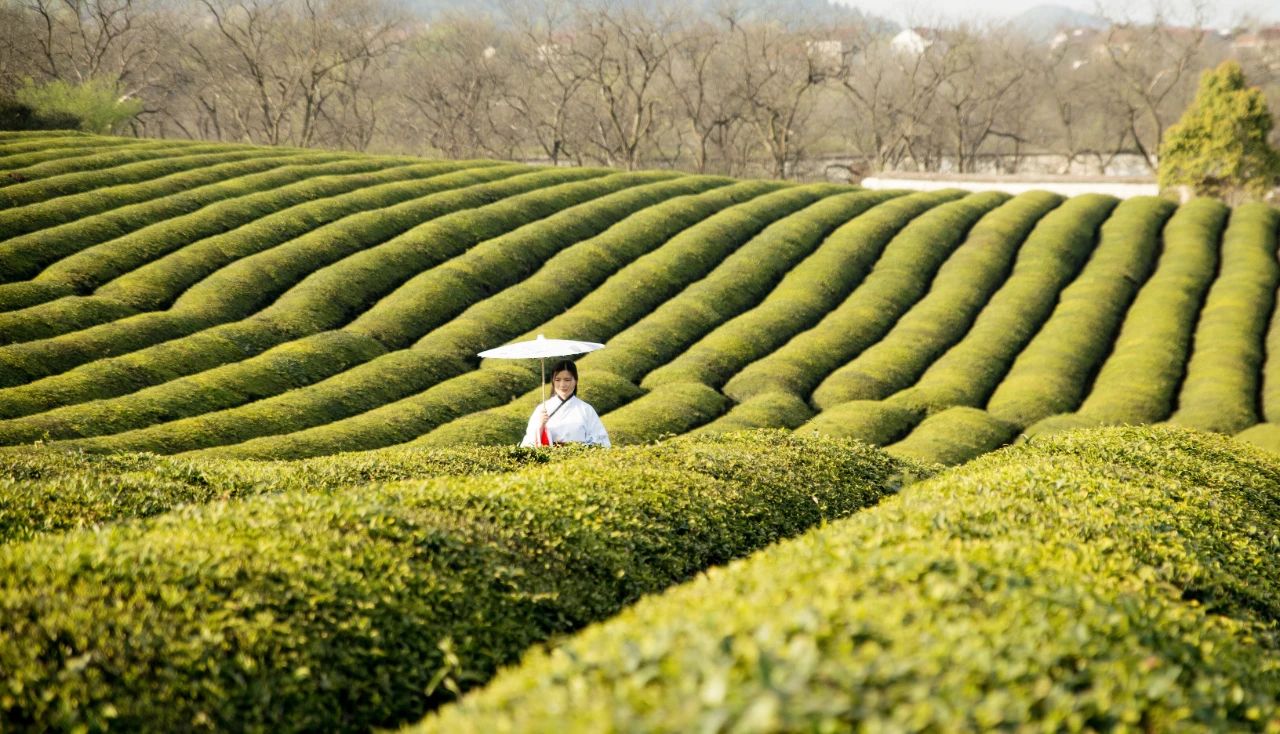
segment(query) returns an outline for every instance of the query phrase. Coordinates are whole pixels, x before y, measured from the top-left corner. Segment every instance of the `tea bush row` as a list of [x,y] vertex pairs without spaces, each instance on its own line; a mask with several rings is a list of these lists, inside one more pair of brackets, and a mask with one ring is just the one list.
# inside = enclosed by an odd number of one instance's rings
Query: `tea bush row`
[[1077,278],[1062,290],[1052,314],[1014,362],[1008,374],[993,393],[986,409],[995,416],[1023,428],[1050,415],[1076,409],[1097,370],[1112,349],[1113,341],[1138,290],[1149,278],[1160,250],[1162,228],[1176,207],[1170,200],[1154,197],[1134,197],[1121,202],[1102,226],[1097,246]]
[[[19,437],[35,437],[47,432],[50,438],[105,434],[147,426],[156,422],[222,410],[312,384],[385,354],[388,350],[375,338],[349,327],[343,330],[322,332],[282,344],[247,360],[228,364],[113,399],[60,408],[21,420],[0,423],[0,442],[10,442]],[[570,247],[574,241],[592,237],[629,214],[657,204],[675,195],[727,183],[727,179],[687,177],[664,181],[670,174],[624,174],[616,181],[592,179],[600,183],[599,191],[622,190],[573,206],[572,198],[585,192],[561,191],[562,199],[545,205],[559,208],[557,213],[481,243],[430,272],[443,269],[446,276],[487,262],[494,270],[491,286],[523,276],[547,259],[557,248]],[[486,301],[482,288],[469,295],[455,288],[442,297],[435,316],[428,310],[405,315],[401,330],[426,330],[472,300]],[[474,353],[441,355],[448,361]],[[658,182],[639,186],[651,178]],[[326,355],[326,345],[336,350]],[[420,355],[427,360],[436,355]]]
[[893,237],[869,274],[847,297],[811,328],[795,336],[782,347],[738,372],[725,386],[724,393],[739,403],[761,393],[782,390],[808,399],[813,389],[831,372],[883,336],[906,310],[926,293],[936,271],[960,243],[977,220],[1007,199],[1008,195],[991,192],[963,196],[957,189],[934,192],[940,205],[915,217]]
[[888,400],[917,412],[932,412],[956,405],[982,406],[1004,377],[1013,361],[1050,315],[1063,288],[1074,279],[1094,249],[1099,228],[1118,203],[1117,199],[1105,195],[1088,194],[1070,198],[1039,221],[1020,249],[1009,277],[991,297],[964,337],[934,362],[914,385],[891,396]]
[[1199,198],[1181,206],[1163,229],[1163,250],[1153,275],[1138,293],[1125,318],[1111,354],[1107,357],[1080,409],[1074,413],[1046,418],[1027,428],[1028,435],[1074,427],[1109,424],[1145,424],[1164,420],[1173,412],[1190,351],[1196,321],[1205,296],[1217,271],[1218,245],[1230,209],[1215,199]]
[[1207,293],[1193,341],[1194,347],[1186,366],[1186,375],[1178,397],[1178,409],[1169,420],[1175,424],[1231,434],[1240,431],[1259,421],[1260,388],[1259,381],[1264,362],[1264,339],[1275,301],[1275,291],[1280,282],[1280,267],[1277,263],[1277,229],[1280,224],[1280,211],[1262,203],[1240,205],[1233,210],[1223,237],[1218,275]]
[[[116,361],[97,357],[139,348],[123,358],[138,373],[129,383],[137,384],[141,368],[173,375],[164,363],[171,354],[182,360],[173,367],[184,375],[224,363],[196,347],[224,334],[243,342],[246,333],[254,334],[255,352],[307,333],[339,326],[356,311],[375,302],[411,274],[395,269],[361,273],[364,284],[351,272],[364,262],[345,257],[375,243],[402,249],[418,244],[417,260],[442,261],[476,241],[474,234],[449,229],[449,214],[464,214],[472,207],[496,206],[506,195],[521,203],[559,194],[556,183],[600,176],[603,171],[582,169],[549,170],[504,177],[498,167],[442,176],[436,192],[400,205],[399,219],[382,210],[345,218],[254,256],[242,258],[191,288],[166,312],[145,314],[84,332],[0,349],[0,378],[19,382],[31,379],[31,372],[65,369],[86,361],[80,368],[28,386],[35,391],[52,385],[66,396],[68,383],[84,385],[92,397],[106,397],[100,390],[121,390],[126,384],[93,384],[95,373],[114,368]],[[251,318],[213,326],[210,322],[251,314],[261,301],[283,291],[274,303]],[[325,262],[335,261],[329,268],[350,277],[349,283],[334,283],[334,277],[316,277]],[[493,216],[489,228],[516,227],[524,220]],[[456,239],[428,236],[442,228]],[[538,210],[524,214],[538,219]],[[306,313],[294,313],[294,307],[307,309]]]
[[506,362],[470,372],[475,352],[504,341],[568,308],[597,288],[621,268],[624,272],[654,249],[664,253],[677,247],[689,228],[728,206],[751,199],[777,187],[751,182],[726,186],[727,179],[710,179],[698,186],[718,185],[709,192],[670,199],[636,213],[597,236],[572,245],[546,261],[545,266],[524,281],[476,303],[459,316],[424,336],[410,349],[387,356],[384,361],[426,370],[437,383],[401,398],[341,420],[281,435],[266,436],[239,444],[206,450],[211,455],[290,457],[319,455],[334,450],[352,450],[405,442],[454,419],[504,403],[538,385],[537,365]]
[[61,451],[44,446],[0,450],[0,544],[23,541],[40,535],[151,517],[187,504],[208,503],[286,492],[328,492],[378,482],[509,471],[574,457],[574,452],[552,452],[510,447],[464,447],[423,450],[391,449],[375,452],[360,452],[287,463],[207,459],[195,460],[135,453],[99,454]]
[[826,377],[813,392],[813,404],[823,409],[851,400],[882,399],[914,383],[929,365],[948,348],[963,337],[982,308],[1007,277],[1018,250],[1037,222],[1051,210],[1062,203],[1064,197],[1046,192],[1029,192],[1009,200],[987,214],[972,227],[963,243],[941,266],[923,298],[900,318],[888,333],[849,362]]
[[736,372],[782,345],[795,331],[810,327],[860,282],[889,239],[909,221],[938,202],[933,195],[902,196],[905,192],[878,192],[868,191],[843,194],[824,199],[765,230],[761,235],[787,240],[821,240],[821,244],[783,277],[760,304],[720,325],[672,360],[650,372],[640,385],[648,390],[672,383],[699,382],[719,389]]
[[148,522],[52,536],[0,548],[0,611],[8,623],[0,640],[0,716],[17,729],[71,728],[365,731],[410,720],[485,680],[531,645],[613,615],[642,596],[687,579],[701,571],[872,504],[902,483],[905,464],[858,445],[773,434],[591,453],[546,467],[484,477],[364,486],[360,491],[290,494],[183,508]]
[[[296,153],[249,151],[212,153],[131,164],[140,169],[132,175],[120,175],[119,168],[82,174],[94,178],[80,186],[66,185],[68,192],[60,195],[58,190],[65,176],[15,184],[0,189],[0,203],[6,208],[0,209],[0,239],[6,239],[102,211],[120,205],[148,199],[183,188],[277,166],[290,160]],[[1,274],[9,281],[35,273],[27,262],[10,264]]]
[[485,687],[409,730],[415,733],[649,731],[957,731],[1034,730],[1269,731],[1280,727],[1277,619],[1280,615],[1280,567],[1270,561],[1280,549],[1280,461],[1227,439],[1171,429],[1131,428],[1069,433],[999,452],[930,479],[873,507],[641,602],[545,651],[536,649]]
[[[156,259],[201,240],[228,232],[289,207],[385,181],[434,175],[456,168],[455,164],[411,164],[407,161],[391,159],[336,159],[328,154],[303,157],[270,170],[192,188],[108,211],[10,240],[4,247],[17,249],[38,244],[61,252],[63,257],[44,268],[34,279],[37,283],[64,284],[80,294],[88,293]],[[134,305],[154,308],[169,305],[171,298],[158,301],[140,301]]]
[[[376,447],[388,443],[409,441],[432,428],[509,397],[521,383],[521,370],[531,384],[533,376],[530,367],[503,370],[502,374],[477,376],[478,385],[469,380],[442,382],[441,369],[449,377],[462,372],[470,356],[434,353],[427,342],[408,351],[394,353],[366,370],[357,370],[331,381],[317,392],[325,397],[312,404],[325,405],[344,400],[351,380],[360,385],[389,385],[382,392],[397,391],[397,399],[346,420],[313,421],[317,427],[302,434],[262,438],[242,446],[216,451],[218,455],[247,456],[307,456],[341,446],[347,449]],[[707,221],[720,226],[702,229],[701,237],[714,230],[719,237],[729,237],[717,243],[719,247],[731,247],[730,243],[750,237],[770,217],[783,217],[830,191],[831,186],[817,185],[787,189],[760,197],[712,216]],[[392,364],[397,368],[395,380],[378,379]],[[733,223],[741,229],[737,237],[722,224]],[[704,251],[696,255],[706,261],[709,255]],[[428,373],[430,382],[416,376]],[[748,242],[738,252],[752,246]],[[583,360],[584,372],[590,366]],[[635,303],[623,307],[635,309]]]
[[214,143],[197,145],[177,150],[178,155],[168,154],[157,160],[138,160],[133,152],[126,150],[109,151],[93,156],[101,162],[117,161],[121,164],[90,170],[81,170],[77,165],[62,174],[14,184],[0,188],[0,205],[6,209],[46,202],[52,199],[116,185],[142,182],[204,166],[256,157],[277,157],[299,152]]
[[[26,234],[60,225],[109,210],[208,184],[268,170],[290,163],[293,156],[283,154],[274,156],[235,154],[243,159],[212,165],[195,165],[189,170],[138,183],[110,186],[79,194],[50,199],[0,212],[0,242]],[[0,283],[28,279],[62,256],[58,251],[45,255],[35,251],[23,257],[0,250],[5,255],[0,261]]]
[[[294,207],[228,233],[209,238],[150,263],[101,287],[98,294],[150,310],[133,318],[53,338],[0,349],[0,362],[30,363],[27,380],[63,371],[96,358],[115,356],[188,335],[203,328],[249,316],[319,268],[399,234],[427,219],[490,201],[485,196],[495,187],[514,187],[516,193],[537,186],[521,176],[534,176],[522,165],[458,171],[422,179],[373,186],[338,198],[343,201],[322,200]],[[167,311],[149,311],[164,306],[176,298]]]
[[[409,166],[357,159],[328,164],[318,161],[283,166],[265,173],[241,177],[97,215],[5,242],[6,250],[20,250],[25,239],[44,251],[65,245],[69,255],[45,268],[34,280],[45,287],[46,304],[25,303],[27,310],[19,314],[0,314],[0,344],[47,338],[111,320],[88,321],[81,315],[125,307],[152,310],[168,306],[180,292],[219,265],[206,261],[205,269],[194,276],[166,271],[169,280],[158,283],[153,279],[139,289],[136,269],[157,258],[201,240],[246,226],[294,205],[372,185],[384,177],[392,180],[441,171],[439,165]],[[10,305],[16,300],[10,296],[28,283],[0,284],[0,305]],[[106,224],[131,231],[116,238],[103,238]],[[76,293],[89,293],[119,276],[126,276],[100,294],[80,296]],[[284,230],[261,236],[263,246],[287,236]]]

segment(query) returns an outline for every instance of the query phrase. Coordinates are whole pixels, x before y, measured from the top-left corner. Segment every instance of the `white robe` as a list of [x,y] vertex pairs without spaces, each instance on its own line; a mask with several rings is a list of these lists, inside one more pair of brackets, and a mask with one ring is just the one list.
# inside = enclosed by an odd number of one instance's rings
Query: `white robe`
[[530,418],[525,436],[520,445],[528,447],[539,446],[541,410],[544,406],[548,414],[554,412],[546,426],[548,436],[552,443],[561,442],[573,442],[606,447],[611,446],[607,432],[593,407],[576,396],[571,396],[561,408],[561,399],[555,395],[535,408]]

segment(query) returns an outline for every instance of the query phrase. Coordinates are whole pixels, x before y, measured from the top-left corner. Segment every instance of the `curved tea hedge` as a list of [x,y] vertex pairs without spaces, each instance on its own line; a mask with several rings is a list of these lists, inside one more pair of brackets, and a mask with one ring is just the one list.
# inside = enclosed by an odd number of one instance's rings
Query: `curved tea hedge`
[[1207,295],[1194,338],[1195,348],[1187,363],[1186,374],[1178,399],[1178,409],[1169,420],[1175,424],[1232,434],[1259,422],[1259,385],[1264,356],[1264,339],[1275,301],[1275,291],[1280,282],[1280,266],[1277,262],[1277,229],[1280,225],[1280,211],[1261,203],[1242,205],[1233,211],[1223,238],[1219,272]]
[[846,516],[895,491],[911,467],[861,445],[771,433],[604,452],[585,450],[550,467],[472,478],[366,485],[358,491],[301,492],[187,507],[151,521],[0,546],[0,665],[5,685],[0,717],[17,728],[223,729],[360,731],[410,720],[480,683],[534,643],[610,616],[637,598],[825,521]]
[[826,377],[813,392],[813,401],[816,406],[828,407],[852,400],[882,399],[914,382],[936,357],[963,336],[981,308],[1007,276],[1017,250],[1036,223],[1048,212],[1062,203],[1063,197],[1045,192],[1030,192],[1009,200],[988,213],[973,226],[964,242],[945,262],[930,285],[927,295],[901,317],[884,338]]
[[1076,408],[1096,370],[1112,348],[1112,340],[1137,291],[1151,273],[1159,250],[1161,228],[1175,207],[1170,201],[1153,197],[1136,197],[1120,203],[1102,227],[1097,247],[1076,279],[1062,291],[1051,315],[1014,362],[1008,374],[989,398],[987,409],[994,417],[1024,427],[1042,418]]
[[39,535],[156,516],[183,505],[208,503],[286,492],[328,492],[376,482],[513,471],[573,457],[571,453],[504,447],[441,448],[429,451],[399,448],[337,455],[296,462],[193,460],[136,453],[94,454],[24,447],[0,452],[0,544],[30,539]]
[[1169,420],[1280,448],[1280,423],[1253,425],[1280,412],[1280,328],[1275,250],[1280,214],[1267,207],[1082,195],[867,191],[845,185],[751,181],[654,171],[537,167],[497,161],[438,161],[348,153],[41,132],[0,137],[0,225],[0,446],[49,441],[91,451],[137,450],[260,459],[300,458],[388,446],[516,443],[542,382],[536,361],[479,361],[476,353],[505,342],[546,335],[607,343],[578,363],[584,391],[620,444],[765,426],[862,439],[949,464],[1013,440],[1076,426]]
[[1047,418],[1026,429],[1029,434],[1090,425],[1157,422],[1166,418],[1172,413],[1191,347],[1196,318],[1217,269],[1218,244],[1229,209],[1215,200],[1199,198],[1181,207],[1168,222],[1163,233],[1163,250],[1155,271],[1134,299],[1112,350],[1095,379],[1087,398],[1076,413]]
[[1219,437],[1163,428],[1129,428],[1070,433],[1000,452],[924,482],[871,508],[648,599],[546,651],[535,650],[485,688],[425,719],[413,732],[774,731],[914,730],[921,731],[1049,730],[1258,731],[1280,727],[1280,684],[1275,661],[1280,648],[1280,567],[1270,561],[1280,549],[1280,460]]

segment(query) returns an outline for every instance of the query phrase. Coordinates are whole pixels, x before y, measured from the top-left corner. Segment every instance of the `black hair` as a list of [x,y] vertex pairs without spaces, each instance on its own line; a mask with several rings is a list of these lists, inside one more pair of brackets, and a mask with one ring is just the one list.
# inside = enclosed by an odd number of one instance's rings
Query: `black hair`
[[553,384],[555,375],[562,371],[568,371],[573,377],[575,381],[575,385],[571,397],[576,396],[577,389],[578,375],[577,367],[573,360],[567,359],[563,359],[553,364],[550,373]]

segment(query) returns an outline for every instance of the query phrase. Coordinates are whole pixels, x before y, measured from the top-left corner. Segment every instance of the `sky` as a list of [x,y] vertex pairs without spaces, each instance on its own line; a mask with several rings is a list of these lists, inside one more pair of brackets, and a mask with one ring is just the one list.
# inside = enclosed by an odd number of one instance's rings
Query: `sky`
[[[912,24],[929,25],[931,21],[986,18],[995,19],[1011,17],[1038,5],[1053,4],[1087,12],[1096,12],[1098,7],[1114,8],[1118,5],[1127,9],[1133,20],[1149,20],[1152,15],[1153,0],[1138,0],[1134,2],[1098,2],[1092,0],[921,0],[834,0],[843,4],[856,7],[904,25]],[[1280,0],[1205,0],[1204,4],[1209,27],[1222,27],[1233,25],[1232,21],[1247,14],[1271,22],[1280,22]],[[1186,11],[1194,0],[1163,0],[1163,6],[1175,11],[1182,10],[1181,17],[1182,22],[1191,17]]]

